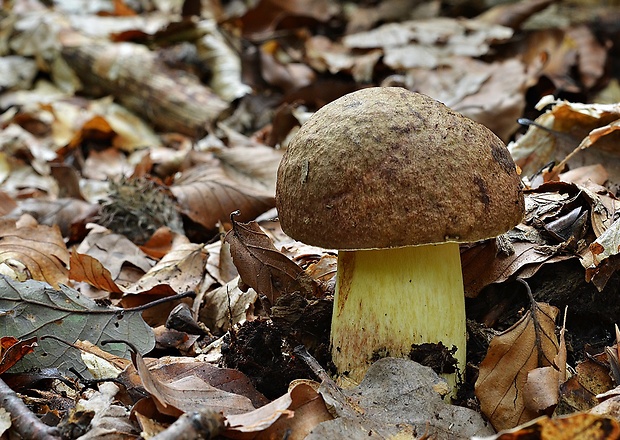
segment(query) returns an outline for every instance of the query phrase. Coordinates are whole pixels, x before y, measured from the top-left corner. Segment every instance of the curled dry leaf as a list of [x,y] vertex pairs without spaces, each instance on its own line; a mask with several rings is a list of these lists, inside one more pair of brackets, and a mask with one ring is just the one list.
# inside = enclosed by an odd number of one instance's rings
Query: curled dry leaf
[[320,423],[334,418],[329,412],[321,395],[317,392],[318,384],[310,381],[301,380],[292,383],[288,393],[268,404],[250,413],[235,415],[227,417],[228,424],[227,437],[238,439],[258,439],[287,438],[291,440],[302,440]]
[[[552,103],[552,107],[535,120],[536,125],[530,125],[525,135],[508,145],[509,150],[515,161],[521,168],[524,176],[534,176],[542,167],[551,162],[558,163],[568,157],[567,165],[572,168],[604,162],[611,181],[619,181],[620,166],[614,149],[617,142],[618,121],[620,117],[620,104],[584,104],[553,100],[546,97],[541,100],[537,106],[539,110]],[[558,167],[558,172],[563,171]]]
[[237,277],[218,288],[209,291],[201,295],[201,297],[196,299],[196,303],[200,305],[199,319],[214,333],[220,334],[229,330],[232,326],[245,321],[252,304],[257,300],[258,296],[254,289],[249,289],[244,293],[238,286],[241,278]]
[[[132,360],[144,387],[155,399],[158,409],[165,414],[178,416],[182,412],[189,412],[194,411],[198,408],[208,408],[228,414],[237,414],[255,410],[252,402],[248,397],[223,390],[211,385],[202,377],[189,370],[184,373],[171,375],[161,374],[159,375],[150,370],[142,356],[138,353],[132,353]],[[231,371],[230,375],[242,376],[241,373]]]
[[553,365],[553,360],[558,352],[558,343],[555,333],[555,319],[558,313],[556,308],[544,303],[536,303],[520,320],[507,330],[492,339],[486,356],[480,365],[479,376],[475,386],[475,392],[481,403],[481,410],[497,430],[509,429],[533,419],[541,415],[526,406],[523,392],[529,372],[537,368]]
[[37,338],[35,337],[24,340],[20,340],[14,337],[6,336],[0,338],[0,374],[4,373],[16,363],[24,356],[33,352],[36,345]]
[[[112,278],[117,284],[121,284],[121,279],[119,279],[121,272],[127,264],[139,269],[144,273],[151,269],[154,263],[140,248],[124,236],[113,233],[102,226],[91,224],[89,234],[76,249],[78,253],[88,255],[96,259],[109,271]],[[127,284],[126,280],[122,281]]]
[[172,294],[185,292],[197,289],[202,280],[208,255],[202,244],[189,243],[187,239],[180,239],[175,241],[174,247],[137,282],[124,290],[126,294],[147,292]]
[[270,238],[263,232],[258,224],[254,222],[246,223],[233,222],[233,229],[226,234],[225,241],[230,244],[231,255],[243,282],[254,289],[260,295],[264,295],[273,305],[279,296],[285,293],[298,292],[307,297],[313,296],[316,289],[316,282],[306,274],[304,270],[275,248]]
[[519,427],[501,432],[494,436],[482,438],[474,436],[473,440],[547,440],[574,439],[611,440],[620,439],[620,422],[611,417],[583,413],[552,419],[545,416],[536,419]]
[[70,279],[80,282],[85,282],[98,289],[108,292],[121,293],[122,289],[115,283],[111,276],[110,271],[105,268],[97,259],[89,255],[77,253],[74,249],[71,254],[69,275]]
[[611,276],[620,266],[620,259],[618,256],[620,249],[620,221],[617,220],[591,244],[581,261],[582,266],[586,269],[586,280],[593,283],[599,291],[602,291]]
[[70,257],[58,227],[39,225],[34,222],[22,225],[14,220],[4,219],[0,223],[0,273],[21,281],[32,279],[46,282],[56,288],[62,283],[68,284],[68,266]]
[[219,222],[228,220],[231,213],[237,210],[241,211],[241,220],[250,220],[274,206],[275,202],[273,194],[258,187],[251,187],[246,184],[240,183],[233,179],[221,168],[210,165],[204,165],[187,171],[171,186],[170,190],[177,199],[182,212],[195,222],[210,230],[214,230]]

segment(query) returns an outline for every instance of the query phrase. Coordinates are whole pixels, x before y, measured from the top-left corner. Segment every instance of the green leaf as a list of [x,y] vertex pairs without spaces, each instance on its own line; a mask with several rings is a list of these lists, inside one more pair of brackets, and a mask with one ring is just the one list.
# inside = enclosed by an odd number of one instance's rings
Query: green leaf
[[[129,311],[119,308],[100,305],[71,288],[63,285],[57,290],[45,283],[32,280],[20,282],[0,276],[0,336],[13,336],[21,339],[37,336],[52,335],[71,344],[78,340],[87,340],[99,346],[102,340],[111,339],[121,339],[133,343],[141,353],[146,353],[154,347],[155,342],[152,330],[143,320],[139,311]],[[87,370],[80,357],[80,351],[53,339],[46,339],[39,342],[34,354],[26,356],[8,372],[18,372],[36,368],[56,367],[66,372],[71,366],[81,373]],[[112,354],[127,358],[131,357],[129,348],[124,344],[107,344],[104,349]]]

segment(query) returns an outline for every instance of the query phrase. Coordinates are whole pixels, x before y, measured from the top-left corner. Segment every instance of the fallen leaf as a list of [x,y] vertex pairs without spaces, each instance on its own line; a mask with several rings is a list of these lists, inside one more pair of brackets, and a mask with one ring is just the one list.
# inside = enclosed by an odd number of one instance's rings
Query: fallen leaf
[[35,337],[24,340],[20,340],[14,337],[5,336],[0,338],[0,374],[5,372],[19,361],[23,357],[28,354],[33,352],[36,345],[37,338]]
[[523,391],[529,372],[540,367],[551,366],[558,351],[558,343],[555,334],[555,319],[558,313],[556,308],[544,303],[536,303],[518,322],[508,329],[492,339],[486,356],[480,365],[479,376],[474,387],[481,404],[481,410],[497,430],[512,428],[540,416],[537,412],[526,407]]
[[170,377],[163,375],[158,377],[148,367],[139,353],[132,353],[132,360],[144,387],[156,400],[159,410],[165,414],[178,416],[182,412],[192,412],[198,407],[203,409],[209,407],[216,411],[222,411],[225,415],[242,413],[254,410],[250,399],[244,396],[221,390],[209,384],[201,378],[191,373],[181,377],[177,375]]
[[219,222],[228,220],[232,212],[240,210],[242,220],[251,220],[263,212],[275,206],[274,196],[262,189],[250,187],[234,180],[221,168],[210,165],[195,167],[183,173],[169,189],[177,199],[182,212],[195,222],[210,230],[214,230]]
[[204,293],[196,299],[196,303],[200,305],[199,319],[215,334],[221,334],[231,329],[232,327],[245,321],[247,318],[252,306],[258,298],[257,294],[252,288],[244,292],[238,286],[240,279],[236,277],[228,283],[217,288]]
[[273,305],[279,296],[286,293],[298,292],[307,297],[313,296],[316,288],[315,282],[296,264],[276,249],[269,238],[256,222],[242,223],[234,221],[232,230],[226,234],[225,241],[230,244],[231,255],[243,282],[254,289],[260,295],[264,295],[269,301]]
[[426,436],[440,440],[460,438],[464,439],[476,435],[489,435],[493,431],[477,412],[467,408],[448,405],[434,388],[446,383],[432,369],[407,359],[383,358],[371,365],[359,386],[351,389],[335,390],[323,381],[320,391],[325,401],[339,417],[331,421],[324,422],[317,426],[307,438],[313,440],[332,438],[345,438],[353,440],[372,438],[417,438]]
[[29,225],[22,226],[14,220],[4,218],[0,223],[0,273],[22,281],[29,279],[44,281],[57,288],[61,283],[68,284],[68,274],[69,254],[58,227],[56,226],[51,227],[34,223]]
[[208,256],[202,244],[191,243],[185,237],[175,240],[173,247],[168,253],[134,284],[124,289],[125,294],[164,293],[174,294],[187,292],[197,289],[203,277]]
[[76,249],[76,253],[89,255],[97,260],[109,271],[112,278],[117,285],[122,288],[127,286],[136,280],[127,280],[121,278],[121,272],[126,266],[130,265],[142,271],[141,276],[150,270],[154,263],[138,246],[125,237],[121,235],[113,233],[109,230],[99,225],[91,224],[89,234]]
[[[36,336],[53,335],[71,344],[79,339],[98,344],[105,339],[122,339],[130,341],[142,352],[149,352],[154,346],[154,339],[152,331],[144,322],[139,311],[133,312],[118,308],[100,305],[71,288],[63,285],[57,290],[42,282],[31,280],[21,283],[0,276],[0,289],[3,293],[0,299],[0,310],[4,311],[0,318],[0,334],[22,338]],[[51,338],[39,341],[39,346],[32,355],[25,357],[10,370],[14,372],[27,371],[32,368],[58,367],[65,371],[72,367],[82,373],[86,369],[80,359],[80,352],[72,347],[60,344]],[[114,344],[106,349],[117,356],[128,357],[129,351],[124,344]]]
[[384,52],[383,62],[393,69],[405,69],[415,67],[435,68],[454,55],[477,57],[483,55],[489,51],[490,43],[505,40],[511,37],[513,33],[511,29],[502,26],[464,19],[455,19],[442,17],[423,20],[412,20],[399,23],[388,23],[366,32],[348,35],[343,40],[345,46],[352,49],[382,48]]
[[580,261],[582,265],[586,270],[586,280],[593,283],[599,291],[602,291],[612,274],[620,268],[620,258],[618,254],[620,251],[620,221],[616,220],[614,223],[590,244],[587,251]]
[[507,431],[503,431],[494,436],[482,438],[476,437],[472,440],[552,440],[575,439],[610,440],[620,439],[620,423],[615,419],[592,414],[577,414],[558,418],[541,417],[523,425]]
[[122,289],[115,283],[111,276],[110,271],[105,268],[97,259],[89,255],[79,253],[75,250],[71,252],[69,278],[75,281],[82,282],[86,282],[96,288],[107,292],[122,293]]

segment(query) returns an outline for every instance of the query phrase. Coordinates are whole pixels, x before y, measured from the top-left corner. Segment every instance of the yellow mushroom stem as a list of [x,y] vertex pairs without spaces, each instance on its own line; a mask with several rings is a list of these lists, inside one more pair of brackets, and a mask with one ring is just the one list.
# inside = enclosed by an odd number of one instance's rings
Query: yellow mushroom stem
[[[458,243],[443,244],[372,250],[340,251],[338,258],[337,280],[331,332],[332,358],[344,386],[359,383],[370,365],[380,357],[408,357],[412,344],[441,342],[448,348],[457,347],[456,357],[460,371],[464,371],[466,352],[466,335],[465,306],[459,247]],[[456,377],[446,376],[450,389],[454,388]]]

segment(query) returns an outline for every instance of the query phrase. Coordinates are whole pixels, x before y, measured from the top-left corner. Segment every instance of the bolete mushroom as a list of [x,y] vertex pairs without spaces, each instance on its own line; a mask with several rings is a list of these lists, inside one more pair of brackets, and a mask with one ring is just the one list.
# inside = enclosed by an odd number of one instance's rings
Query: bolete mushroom
[[464,371],[466,348],[466,321],[459,244],[499,236],[520,222],[524,211],[524,200],[515,164],[503,142],[488,129],[426,96],[396,87],[373,87],[350,93],[322,107],[299,130],[290,143],[278,170],[276,202],[282,228],[289,236],[308,244],[339,250],[331,339],[333,361],[340,374],[345,374],[354,382],[359,382],[370,364],[379,356],[407,357],[413,344],[442,342],[448,348],[455,346],[458,365]]

